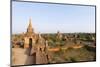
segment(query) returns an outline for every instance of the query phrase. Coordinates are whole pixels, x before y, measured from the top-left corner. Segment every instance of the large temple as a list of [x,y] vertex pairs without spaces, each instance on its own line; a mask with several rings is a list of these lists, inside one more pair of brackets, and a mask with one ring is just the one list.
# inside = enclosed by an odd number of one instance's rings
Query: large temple
[[29,19],[29,23],[26,33],[24,35],[24,48],[29,48],[29,55],[32,55],[33,56],[35,60],[34,59],[34,64],[41,64],[48,63],[48,55],[47,51],[48,45],[47,41],[42,38],[41,34],[37,34],[35,33],[33,28],[32,27],[32,21],[33,20]]
[[32,47],[35,43],[37,39],[37,34],[35,34],[34,29],[32,27],[32,23],[31,19],[29,19],[29,23],[26,33],[25,33],[23,38],[24,40],[24,48],[27,48]]

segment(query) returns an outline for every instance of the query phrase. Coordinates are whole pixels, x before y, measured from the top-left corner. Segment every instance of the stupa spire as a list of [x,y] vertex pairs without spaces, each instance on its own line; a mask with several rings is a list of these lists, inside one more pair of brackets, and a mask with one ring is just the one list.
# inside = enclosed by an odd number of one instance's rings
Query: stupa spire
[[32,21],[30,17],[29,22],[29,24],[27,30],[28,33],[32,33],[33,31],[32,25]]
[[29,25],[28,28],[32,28],[32,21],[30,17],[29,21]]

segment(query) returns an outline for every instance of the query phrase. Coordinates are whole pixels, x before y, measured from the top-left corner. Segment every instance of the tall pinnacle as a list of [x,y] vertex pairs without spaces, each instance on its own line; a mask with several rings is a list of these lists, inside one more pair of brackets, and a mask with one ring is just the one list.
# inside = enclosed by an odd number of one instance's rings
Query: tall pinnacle
[[29,24],[27,30],[28,33],[33,33],[32,22],[31,17],[29,20]]
[[32,21],[30,17],[29,21],[29,25],[28,28],[32,28]]

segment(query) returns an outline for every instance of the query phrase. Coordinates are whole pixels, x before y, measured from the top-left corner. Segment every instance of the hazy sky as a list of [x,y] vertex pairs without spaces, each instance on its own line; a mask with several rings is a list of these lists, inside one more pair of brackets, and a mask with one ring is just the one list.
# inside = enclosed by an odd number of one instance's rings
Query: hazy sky
[[19,33],[26,32],[27,27],[28,27],[30,17],[32,19],[32,23],[33,27],[35,30],[35,32],[46,33],[54,33],[58,31],[59,30],[61,32],[67,33],[74,32],[95,32],[95,7],[91,6],[83,6],[73,5],[69,5],[53,4],[39,3],[23,2],[17,2],[13,1],[12,4],[12,33]]

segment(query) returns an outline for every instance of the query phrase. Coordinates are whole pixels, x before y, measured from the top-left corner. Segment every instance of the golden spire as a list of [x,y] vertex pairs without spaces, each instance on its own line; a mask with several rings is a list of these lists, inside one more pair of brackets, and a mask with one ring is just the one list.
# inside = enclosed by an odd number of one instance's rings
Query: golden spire
[[27,30],[27,32],[32,33],[33,31],[32,25],[32,21],[30,17],[29,22],[29,24]]
[[28,28],[32,28],[32,21],[30,17],[29,21],[29,25]]

